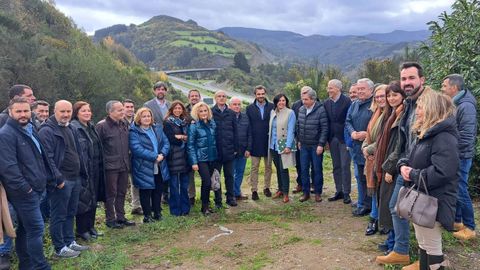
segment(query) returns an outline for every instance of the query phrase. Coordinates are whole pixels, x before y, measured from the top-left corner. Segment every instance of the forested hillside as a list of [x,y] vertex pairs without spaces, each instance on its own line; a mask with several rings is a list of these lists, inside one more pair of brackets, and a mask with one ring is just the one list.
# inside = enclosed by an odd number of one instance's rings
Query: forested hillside
[[110,99],[132,98],[138,102],[142,102],[150,97],[152,81],[156,80],[139,61],[124,48],[110,40],[95,45],[86,34],[77,29],[73,22],[60,12],[49,2],[38,0],[1,0],[0,5],[0,108],[5,108],[8,102],[8,90],[13,84],[20,83],[29,85],[33,87],[37,99],[44,99],[52,103],[59,99],[65,99],[73,101],[85,100],[91,103],[97,120],[103,116],[105,102]]

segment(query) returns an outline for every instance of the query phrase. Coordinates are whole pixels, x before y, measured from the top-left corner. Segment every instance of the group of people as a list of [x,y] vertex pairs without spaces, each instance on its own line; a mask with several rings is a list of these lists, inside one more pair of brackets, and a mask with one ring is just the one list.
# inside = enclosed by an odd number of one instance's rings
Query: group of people
[[[4,242],[0,247],[0,265],[7,263],[12,245],[12,237],[16,237],[16,248],[20,269],[51,269],[43,253],[44,220],[49,219],[51,236],[56,256],[66,258],[75,257],[90,247],[76,243],[75,236],[87,241],[103,235],[94,228],[98,202],[104,202],[106,226],[115,229],[136,225],[125,217],[125,198],[131,178],[132,214],[142,214],[144,223],[160,221],[162,217],[162,199],[168,204],[171,216],[188,215],[195,200],[195,175],[197,171],[201,181],[200,201],[202,214],[208,215],[221,208],[237,206],[237,201],[249,199],[241,190],[247,159],[251,158],[251,169],[248,177],[252,200],[259,200],[258,182],[260,162],[265,162],[263,195],[288,203],[290,187],[289,169],[296,166],[297,178],[293,193],[302,192],[300,203],[312,199],[318,203],[322,201],[323,185],[323,155],[328,146],[332,159],[336,193],[327,201],[343,200],[344,204],[352,204],[354,216],[371,215],[365,234],[371,235],[381,231],[389,236],[378,248],[386,254],[375,259],[379,264],[409,264],[409,222],[396,214],[395,206],[400,188],[424,180],[430,195],[438,198],[439,206],[436,225],[432,230],[413,224],[420,249],[419,261],[403,269],[427,269],[431,266],[444,267],[440,229],[455,230],[455,237],[466,240],[476,237],[472,203],[468,194],[468,173],[472,162],[477,127],[475,97],[465,88],[462,76],[457,74],[447,75],[442,85],[443,95],[426,87],[422,68],[418,63],[408,62],[401,66],[400,81],[377,85],[368,78],[359,79],[344,95],[342,82],[336,79],[330,80],[326,89],[329,97],[323,102],[319,99],[315,90],[308,86],[301,87],[300,99],[289,106],[289,98],[284,94],[277,95],[269,102],[263,85],[254,88],[255,100],[242,111],[242,99],[233,96],[227,103],[227,94],[220,90],[215,93],[215,105],[210,107],[202,101],[199,90],[191,89],[188,94],[189,104],[166,100],[167,84],[158,81],[153,87],[154,98],[135,111],[135,103],[131,100],[106,102],[107,117],[94,125],[90,104],[84,101],[74,103],[64,100],[55,102],[53,115],[49,117],[49,103],[35,100],[31,87],[24,85],[15,85],[9,90],[10,104],[0,115],[0,189]],[[358,190],[357,202],[351,203],[351,161]],[[272,194],[271,186],[272,162],[276,168],[278,189]],[[9,216],[9,212],[17,224],[16,234]],[[210,203],[210,190],[214,193],[214,209]],[[222,173],[225,181],[219,185]]]

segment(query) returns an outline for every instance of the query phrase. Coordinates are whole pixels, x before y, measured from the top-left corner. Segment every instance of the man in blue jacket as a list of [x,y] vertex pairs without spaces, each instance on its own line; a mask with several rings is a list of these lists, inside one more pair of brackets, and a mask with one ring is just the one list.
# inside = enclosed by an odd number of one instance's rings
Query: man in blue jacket
[[47,154],[31,122],[31,115],[30,104],[24,98],[15,98],[10,101],[9,110],[10,117],[6,118],[6,123],[0,131],[0,170],[3,184],[10,202],[13,206],[17,214],[18,222],[16,244],[16,250],[19,261],[19,269],[51,269],[43,253],[43,243],[44,223],[40,209],[41,197],[46,188],[47,184],[51,187],[55,185]]
[[352,153],[356,178],[357,182],[358,196],[357,206],[353,213],[354,216],[366,216],[371,210],[371,197],[367,195],[366,178],[364,174],[365,159],[362,153],[361,148],[362,143],[366,138],[367,134],[366,130],[371,117],[373,113],[369,110],[372,100],[374,84],[369,78],[358,79],[356,87],[357,91],[357,100],[352,103],[347,115],[345,124],[347,131],[351,136],[352,140]]
[[475,238],[475,222],[472,202],[468,190],[468,177],[475,151],[475,141],[477,133],[477,123],[476,100],[470,91],[464,88],[464,80],[462,76],[457,73],[446,76],[442,84],[442,89],[443,93],[451,97],[456,105],[457,109],[456,117],[459,134],[458,144],[460,156],[460,162],[459,171],[460,179],[459,184],[455,223],[455,229],[459,230],[453,234],[456,238],[463,240],[469,240]]
[[54,191],[49,194],[51,210],[50,232],[55,250],[56,257],[68,258],[77,257],[81,251],[87,250],[88,247],[77,244],[74,238],[74,218],[76,214],[81,186],[81,177],[86,177],[86,168],[80,157],[78,141],[73,129],[69,125],[72,115],[72,104],[65,100],[55,102],[54,113],[41,127],[39,134],[46,151],[51,161],[54,173],[57,178],[56,187]]

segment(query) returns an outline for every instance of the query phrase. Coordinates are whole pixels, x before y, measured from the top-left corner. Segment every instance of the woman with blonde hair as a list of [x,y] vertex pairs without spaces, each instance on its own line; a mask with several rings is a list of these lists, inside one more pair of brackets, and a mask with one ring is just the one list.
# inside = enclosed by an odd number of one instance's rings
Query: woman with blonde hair
[[412,130],[417,134],[416,143],[408,157],[400,159],[397,166],[406,184],[411,183],[419,187],[422,192],[427,192],[421,182],[422,178],[429,195],[438,199],[438,209],[435,226],[431,229],[414,224],[415,233],[419,246],[419,261],[402,269],[444,269],[445,264],[442,249],[442,234],[441,227],[452,232],[454,222],[457,196],[458,182],[457,172],[459,164],[458,141],[458,134],[454,110],[454,106],[450,97],[430,90],[418,98],[415,114],[416,118]]
[[215,132],[216,126],[215,122],[212,118],[212,112],[208,105],[203,102],[199,102],[192,107],[191,116],[195,123],[191,123],[188,129],[187,149],[188,159],[192,169],[199,172],[201,179],[201,196],[202,206],[201,210],[204,215],[208,215],[214,211],[210,208],[210,199],[211,179],[214,169],[214,162],[217,158],[217,152],[215,136]]
[[374,235],[378,230],[378,217],[377,198],[376,193],[381,176],[375,172],[375,161],[377,158],[376,154],[377,146],[377,142],[382,132],[385,121],[389,118],[391,112],[391,108],[386,99],[386,93],[387,85],[383,84],[376,87],[374,91],[374,98],[370,108],[373,113],[367,127],[367,135],[362,145],[362,151],[365,158],[365,173],[367,188],[367,194],[372,197],[372,210],[370,214],[370,220],[366,230],[365,235]]
[[143,222],[148,223],[161,220],[161,199],[163,182],[168,181],[170,177],[166,159],[169,152],[170,144],[160,125],[155,124],[152,111],[148,108],[142,107],[137,112],[134,117],[134,123],[131,125],[129,135],[129,143],[131,154],[133,185],[139,189],[140,197],[140,201],[144,216]]

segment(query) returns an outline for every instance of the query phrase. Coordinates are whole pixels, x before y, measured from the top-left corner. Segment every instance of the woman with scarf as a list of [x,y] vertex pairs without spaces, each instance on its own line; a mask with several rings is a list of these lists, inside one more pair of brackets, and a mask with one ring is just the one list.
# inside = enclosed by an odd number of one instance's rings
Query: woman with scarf
[[170,174],[170,196],[169,203],[170,213],[175,216],[189,215],[190,205],[188,194],[189,178],[189,173],[190,169],[187,162],[186,141],[187,143],[187,113],[185,107],[180,101],[176,100],[171,105],[166,115],[164,122],[164,131],[170,143],[170,150],[167,159],[168,166]]
[[389,203],[395,186],[396,178],[398,174],[396,170],[396,164],[399,158],[398,153],[394,151],[397,145],[401,143],[398,135],[399,121],[403,114],[404,108],[403,102],[406,96],[398,81],[395,81],[390,83],[386,89],[387,102],[392,109],[390,116],[386,120],[384,127],[377,144],[377,149],[375,155],[375,171],[379,186],[377,190],[378,216],[378,225],[384,232],[388,232],[388,238],[384,243],[379,245],[379,249],[387,254],[393,249],[394,239],[393,223],[390,211],[390,207]]
[[378,213],[376,195],[376,190],[378,186],[378,177],[375,171],[375,165],[377,145],[377,142],[382,131],[386,120],[390,116],[391,109],[386,100],[386,91],[387,85],[383,85],[376,86],[374,93],[374,100],[370,108],[373,114],[367,127],[367,136],[362,145],[362,151],[366,161],[365,164],[365,173],[367,185],[367,194],[372,197],[372,211],[370,214],[370,219],[365,235],[374,235],[378,230]]

